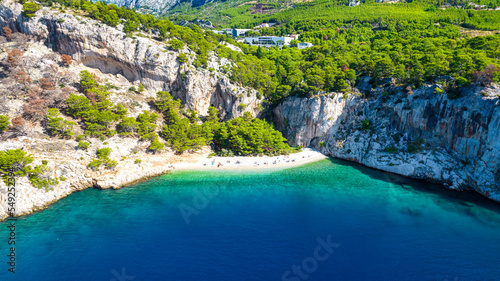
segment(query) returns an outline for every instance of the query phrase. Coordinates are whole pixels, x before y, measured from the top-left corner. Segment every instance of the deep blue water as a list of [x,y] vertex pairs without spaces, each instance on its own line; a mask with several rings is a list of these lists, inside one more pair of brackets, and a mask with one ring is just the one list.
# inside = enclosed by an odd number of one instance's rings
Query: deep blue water
[[475,194],[446,191],[440,186],[409,180],[338,160],[326,160],[301,167],[279,171],[219,172],[215,173],[179,171],[120,190],[100,190],[90,189],[76,193],[33,215],[18,219],[16,223],[17,257],[16,274],[7,272],[7,221],[0,224],[0,254],[2,258],[0,280],[111,280],[115,281],[138,280],[443,280],[500,280],[500,206]]

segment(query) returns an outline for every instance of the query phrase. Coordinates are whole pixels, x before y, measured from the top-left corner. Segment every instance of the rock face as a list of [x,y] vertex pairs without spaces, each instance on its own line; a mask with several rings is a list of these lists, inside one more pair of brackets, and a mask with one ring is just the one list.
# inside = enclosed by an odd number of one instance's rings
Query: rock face
[[[398,174],[445,184],[451,189],[472,189],[496,201],[500,201],[500,102],[498,96],[500,92],[497,88],[487,89],[472,87],[466,90],[462,97],[452,100],[448,99],[446,94],[435,94],[435,86],[424,86],[410,94],[400,91],[388,96],[379,94],[369,100],[351,96],[346,101],[339,92],[315,98],[288,97],[274,111],[277,128],[282,131],[290,143],[314,147],[329,155],[363,164],[370,167]],[[370,129],[362,130],[362,124],[365,119],[369,121]]]
[[[186,158],[186,156],[178,156],[171,152],[165,152],[161,154],[151,154],[145,152],[147,144],[139,144],[133,139],[126,139],[115,137],[108,139],[106,143],[101,142],[97,139],[92,140],[93,146],[87,151],[74,149],[78,143],[74,141],[24,137],[0,143],[0,150],[14,149],[21,148],[28,153],[35,155],[37,159],[43,159],[47,160],[54,177],[61,177],[66,178],[50,190],[38,189],[32,186],[27,177],[17,178],[15,188],[16,193],[15,212],[16,216],[26,215],[38,210],[44,209],[47,205],[55,202],[77,191],[92,187],[105,189],[112,188],[116,189],[135,182],[163,174],[174,168],[174,164]],[[118,161],[118,168],[111,170],[101,169],[95,172],[86,168],[86,164],[95,157],[96,149],[107,147],[112,148],[112,158]],[[0,179],[0,221],[8,217],[7,185]],[[38,166],[42,160],[37,160],[33,164]],[[207,155],[206,150],[199,155]],[[138,164],[136,160],[142,160]],[[187,157],[198,157],[195,155]]]
[[201,6],[208,3],[215,2],[214,0],[162,0],[158,1],[146,0],[111,0],[106,3],[113,3],[119,6],[123,6],[136,9],[143,8],[157,12],[161,13],[166,11],[182,3],[191,3],[193,7]]
[[208,3],[217,2],[214,0],[162,0],[158,1],[146,0],[110,0],[105,3],[111,3],[115,4],[119,6],[123,6],[131,8],[136,9],[142,8],[147,10],[151,10],[155,12],[160,13],[167,11],[173,8],[181,3],[190,3],[194,7],[202,6]]
[[[159,90],[169,91],[176,98],[180,98],[187,107],[196,111],[201,115],[206,115],[210,105],[214,106],[220,111],[223,118],[227,119],[242,116],[245,111],[249,111],[254,115],[259,114],[260,102],[255,91],[236,86],[230,82],[228,78],[217,71],[220,66],[230,64],[228,60],[222,60],[212,55],[208,67],[216,70],[212,72],[204,69],[195,69],[190,63],[193,59],[184,64],[179,63],[177,59],[178,53],[168,50],[166,45],[150,38],[138,37],[134,39],[126,37],[125,33],[96,21],[54,11],[44,8],[37,12],[35,17],[28,19],[22,16],[22,5],[11,0],[5,0],[0,5],[0,30],[6,25],[15,32],[21,32],[30,36],[37,41],[42,41],[55,52],[71,55],[74,60],[88,67],[97,68],[103,73],[109,73],[123,76],[132,83],[137,85],[141,82],[153,96]],[[189,54],[196,54],[186,48],[183,52]]]

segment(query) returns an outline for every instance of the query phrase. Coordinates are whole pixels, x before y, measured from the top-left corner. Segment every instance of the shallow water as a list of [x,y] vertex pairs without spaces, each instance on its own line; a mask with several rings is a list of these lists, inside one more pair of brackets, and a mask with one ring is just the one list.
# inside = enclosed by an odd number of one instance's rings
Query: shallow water
[[7,262],[9,230],[5,227],[10,221],[0,223],[0,254],[2,258],[0,280],[222,280],[481,280],[500,280],[500,206],[475,194],[446,191],[440,186],[406,179],[338,160],[329,159],[287,170],[198,172],[178,171],[120,190],[87,190],[73,194],[43,211],[16,220],[16,274],[9,273]]

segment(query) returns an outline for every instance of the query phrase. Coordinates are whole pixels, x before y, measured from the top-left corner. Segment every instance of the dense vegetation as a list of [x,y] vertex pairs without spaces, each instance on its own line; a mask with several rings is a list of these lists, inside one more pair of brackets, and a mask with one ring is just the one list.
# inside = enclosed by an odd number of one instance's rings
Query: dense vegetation
[[113,160],[112,161],[109,157],[112,151],[111,148],[102,148],[97,150],[96,155],[97,153],[97,159],[95,158],[86,166],[94,171],[98,171],[100,166],[103,165],[107,168],[110,169],[114,168],[118,163],[117,161]]
[[[187,8],[185,4],[166,13],[167,17],[176,22],[201,18],[211,20],[214,24],[228,27],[251,28],[263,22],[271,22],[282,24],[307,20],[323,20],[347,24],[355,22],[379,22],[385,20],[401,20],[435,22],[446,21],[446,20],[484,30],[498,30],[500,21],[495,11],[486,11],[500,6],[500,0],[481,0],[477,1],[451,0],[426,0],[404,1],[394,4],[377,3],[373,0],[362,0],[360,6],[352,7],[347,6],[350,0],[326,0],[304,1],[283,1],[263,0],[258,2],[268,6],[269,10],[264,13],[253,13],[254,1],[227,1],[223,3],[214,3],[195,8]],[[468,3],[472,2],[481,5],[485,5],[486,9],[478,10]]]
[[39,10],[40,10],[40,5],[37,4],[32,2],[27,2],[23,4],[23,15],[29,18],[30,18],[34,17],[35,13]]
[[0,115],[0,133],[2,133],[8,129],[10,124],[10,119],[9,117],[4,115]]
[[[183,108],[180,101],[173,98],[170,93],[161,91],[157,93],[157,97],[154,102],[157,112],[145,110],[135,118],[127,116],[128,112],[122,104],[112,105],[108,99],[109,93],[107,89],[111,85],[100,85],[89,71],[81,71],[80,76],[80,85],[85,95],[71,94],[66,101],[67,107],[67,114],[84,122],[84,134],[77,137],[79,141],[78,148],[86,150],[91,144],[82,139],[89,137],[99,137],[103,140],[118,133],[123,137],[138,137],[143,141],[150,141],[149,151],[154,153],[164,149],[165,143],[160,142],[157,131],[159,127],[158,123],[163,124],[160,134],[171,148],[178,153],[186,151],[195,151],[206,145],[212,145],[216,151],[230,151],[236,155],[277,155],[292,152],[284,137],[265,121],[253,117],[247,112],[244,117],[225,122],[221,122],[218,117],[218,112],[214,107],[210,107],[207,117],[201,120],[193,110]],[[49,109],[47,117],[48,123],[47,127],[52,134],[65,138],[73,136],[72,127],[77,123],[63,119],[57,109]],[[109,158],[111,151],[107,149],[97,151],[97,157],[87,166],[91,169],[96,170],[103,164],[108,168],[113,168],[117,163]]]
[[[81,86],[86,96],[71,94],[69,98],[65,101],[68,107],[67,113],[72,117],[81,119],[85,125],[85,136],[99,137],[104,138],[105,136],[110,137],[116,134],[116,132],[113,128],[114,123],[127,115],[128,111],[123,105],[119,104],[113,105],[108,99],[110,85],[98,85],[94,77],[87,71],[80,72]],[[65,121],[61,121],[62,123],[72,125],[72,123],[66,123]]]
[[[112,26],[124,22],[124,32],[132,33],[136,31],[148,32],[156,29],[157,40],[167,40],[172,50],[181,51],[185,46],[197,52],[192,64],[197,67],[206,67],[209,53],[213,51],[220,57],[225,57],[234,63],[232,69],[226,68],[218,70],[228,74],[233,81],[256,89],[266,97],[266,101],[272,104],[289,95],[311,95],[320,92],[340,91],[349,92],[361,76],[370,76],[376,78],[372,81],[375,87],[384,78],[395,78],[397,84],[418,86],[424,82],[433,82],[447,76],[446,86],[455,89],[473,82],[487,83],[498,79],[500,35],[492,35],[484,37],[462,38],[459,25],[482,29],[500,29],[500,18],[497,11],[477,11],[458,1],[447,1],[461,8],[439,9],[445,2],[423,0],[410,3],[382,4],[367,1],[358,7],[348,7],[346,0],[332,0],[297,3],[294,8],[265,16],[267,20],[277,22],[275,27],[260,30],[263,34],[274,35],[301,34],[300,41],[313,43],[315,47],[302,50],[287,47],[266,49],[248,46],[234,41],[226,36],[203,31],[195,25],[190,28],[178,26],[169,21],[138,13],[126,8],[109,5],[101,2],[58,0],[62,4],[85,11],[90,16]],[[262,17],[253,15],[239,6],[241,18],[234,16],[231,21],[233,26],[250,27],[262,21]],[[224,40],[242,48],[243,53],[236,52],[223,45]],[[497,0],[479,2],[486,5],[498,5]],[[188,57],[181,52],[179,62],[188,62]],[[102,128],[95,128],[105,134],[111,133]]]
[[157,109],[163,113],[166,124],[163,126],[161,134],[174,150],[180,152],[200,148],[205,145],[212,144],[217,152],[228,151],[235,155],[274,155],[287,154],[291,152],[291,148],[286,143],[286,139],[266,122],[260,119],[254,118],[247,112],[241,117],[225,122],[220,122],[217,111],[214,107],[210,107],[208,114],[203,123],[198,122],[198,118],[194,111],[182,111],[180,100],[174,100],[170,94],[166,92],[158,92],[155,104]]
[[32,156],[26,154],[22,149],[12,149],[5,151],[0,151],[0,173],[6,185],[10,185],[14,184],[15,177],[28,176],[31,183],[37,188],[43,188],[48,189],[55,185],[60,181],[56,178],[53,178],[46,174],[48,162],[44,160],[41,165],[35,166],[33,169],[30,165],[34,160]]

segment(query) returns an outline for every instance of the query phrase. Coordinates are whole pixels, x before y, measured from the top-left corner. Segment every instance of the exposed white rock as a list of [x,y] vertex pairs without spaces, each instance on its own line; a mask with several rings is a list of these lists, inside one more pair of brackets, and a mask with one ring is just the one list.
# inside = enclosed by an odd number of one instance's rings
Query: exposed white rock
[[[145,153],[147,143],[142,144],[133,139],[116,137],[106,140],[106,144],[97,139],[92,139],[92,145],[87,151],[77,150],[75,141],[61,140],[48,138],[44,139],[23,137],[5,142],[0,142],[0,150],[15,149],[22,149],[26,152],[35,156],[34,165],[40,165],[42,159],[47,160],[52,177],[66,178],[50,190],[38,189],[32,186],[27,177],[17,178],[15,187],[16,193],[15,216],[25,215],[44,208],[48,205],[57,201],[67,196],[73,192],[91,187],[95,187],[104,189],[111,188],[119,188],[138,181],[163,174],[175,167],[175,163],[178,163],[186,159],[195,158],[199,155],[206,155],[209,151],[206,149],[197,154],[181,156],[176,155],[172,152],[164,152],[160,154]],[[96,155],[96,150],[104,147],[112,148],[111,159],[118,161],[118,165],[112,170],[102,168],[98,171],[94,172],[85,167]],[[0,220],[5,219],[8,215],[7,185],[0,179]],[[136,164],[137,159],[142,161]]]
[[[215,106],[221,113],[222,117],[227,119],[242,116],[245,110],[255,115],[259,114],[261,101],[257,97],[257,91],[234,85],[225,75],[219,72],[219,67],[229,64],[227,60],[214,61],[213,56],[208,68],[213,68],[214,72],[203,69],[196,69],[188,64],[182,64],[178,62],[177,57],[179,53],[168,50],[165,44],[152,39],[138,36],[135,40],[127,36],[123,32],[88,18],[78,19],[75,16],[54,11],[46,7],[37,12],[35,17],[28,20],[22,14],[22,5],[12,0],[5,0],[0,3],[0,29],[4,26],[8,26],[15,32],[21,32],[30,36],[38,41],[42,41],[51,49],[62,54],[71,55],[74,60],[81,63],[87,67],[99,69],[103,73],[123,76],[130,82],[137,85],[141,83],[148,89],[148,93],[152,95],[161,90],[168,91],[175,97],[179,98],[190,108],[196,111],[201,115],[207,115],[209,105]],[[194,53],[186,49],[187,53]]]
[[[496,201],[500,201],[500,100],[496,97],[500,92],[497,88],[488,89],[488,97],[481,95],[482,89],[471,87],[463,97],[453,100],[448,99],[445,94],[440,95],[434,93],[435,86],[425,86],[408,95],[401,91],[386,99],[382,95],[368,100],[358,97],[350,97],[346,101],[339,92],[315,98],[288,97],[275,109],[274,114],[278,129],[282,131],[290,143],[314,147],[331,156],[357,162],[370,167],[406,176],[445,184],[451,189],[472,189]],[[366,117],[372,126],[371,130],[361,130],[362,124]],[[409,152],[411,144],[419,150],[413,153]]]

